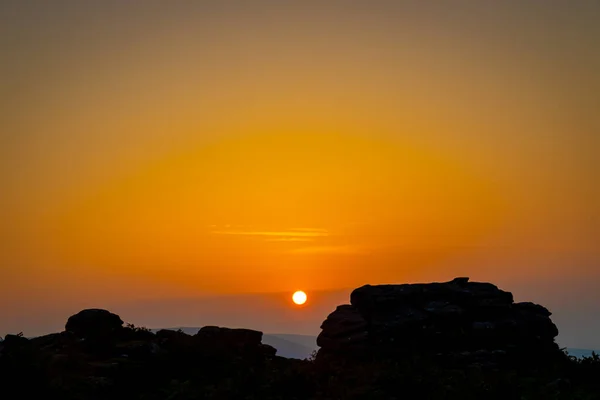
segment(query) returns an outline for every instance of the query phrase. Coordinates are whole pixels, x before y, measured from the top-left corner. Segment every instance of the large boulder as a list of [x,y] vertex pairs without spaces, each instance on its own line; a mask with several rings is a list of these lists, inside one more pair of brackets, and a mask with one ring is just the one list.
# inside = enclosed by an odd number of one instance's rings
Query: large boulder
[[323,323],[317,343],[320,347],[319,356],[334,355],[345,357],[362,357],[366,354],[377,357],[436,356],[461,356],[462,358],[481,361],[482,355],[493,355],[494,361],[503,356],[544,360],[540,355],[559,356],[561,352],[553,339],[558,335],[558,330],[549,317],[551,313],[544,307],[531,303],[514,303],[512,293],[501,290],[491,283],[469,282],[469,278],[457,278],[449,282],[441,283],[363,286],[353,291],[350,297],[351,304],[339,306]]
[[78,337],[84,339],[100,339],[112,336],[123,329],[123,322],[119,316],[103,309],[86,309],[70,317],[67,322],[65,328],[66,332],[71,332]]

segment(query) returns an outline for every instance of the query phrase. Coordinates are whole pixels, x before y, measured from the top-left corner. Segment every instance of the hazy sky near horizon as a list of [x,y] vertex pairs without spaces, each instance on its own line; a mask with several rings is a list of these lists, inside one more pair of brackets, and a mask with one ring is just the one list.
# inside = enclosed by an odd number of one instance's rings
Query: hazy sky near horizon
[[[3,321],[84,304],[211,295],[327,290],[356,287],[362,284],[446,280],[459,275],[502,283],[505,290],[527,283],[533,286],[539,277],[570,299],[583,298],[583,309],[600,312],[600,297],[589,282],[600,284],[600,113],[600,3],[596,1],[251,1],[7,1],[0,2],[0,270],[0,301],[20,306],[0,310]],[[534,300],[543,304],[553,296],[546,291]]]

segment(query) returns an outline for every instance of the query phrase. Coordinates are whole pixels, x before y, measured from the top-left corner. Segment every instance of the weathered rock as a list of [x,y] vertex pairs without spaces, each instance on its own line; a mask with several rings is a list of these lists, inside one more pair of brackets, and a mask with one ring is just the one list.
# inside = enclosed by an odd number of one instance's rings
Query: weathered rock
[[523,302],[519,303],[515,303],[514,306],[516,308],[523,312],[527,312],[535,314],[538,314],[545,317],[549,317],[553,314],[552,313],[544,307],[540,305],[529,302]]
[[260,344],[258,348],[260,353],[270,358],[275,356],[277,352],[277,349],[270,345],[266,344]]
[[160,329],[156,334],[157,338],[161,339],[162,340],[178,340],[183,338],[187,338],[192,337],[182,331],[178,331],[165,329]]
[[342,306],[338,306],[336,310],[328,316],[321,326],[321,329],[327,332],[330,337],[339,337],[366,330],[367,324],[363,317],[360,314],[352,305],[343,305]]
[[360,332],[341,337],[334,338],[322,335],[319,335],[317,339],[317,343],[320,347],[335,351],[347,351],[350,349],[357,349],[364,350],[366,344],[368,340],[368,332],[364,331],[365,332]]
[[351,293],[351,305],[340,306],[323,322],[317,344],[321,347],[319,354],[335,354],[352,357],[368,354],[392,357],[410,354],[433,355],[458,355],[480,364],[495,363],[510,356],[533,354],[541,352],[559,354],[559,349],[553,340],[559,333],[549,317],[551,313],[543,307],[532,303],[514,303],[512,293],[501,290],[491,283],[472,282],[463,277],[444,283],[362,286]]
[[427,313],[430,313],[442,317],[454,318],[462,316],[466,312],[463,308],[457,305],[450,303],[446,301],[433,301],[425,304],[424,309]]
[[161,349],[157,344],[153,342],[143,341],[133,341],[131,342],[127,342],[116,346],[117,350],[120,355],[136,359],[148,359],[155,355],[161,353]]
[[260,359],[265,357],[269,358],[275,355],[277,351],[274,347],[262,343],[263,332],[247,329],[235,329],[212,326],[205,326],[198,331],[193,337],[195,346],[212,352],[216,351],[231,354],[242,354],[246,357],[252,357]]
[[500,290],[495,285],[488,283],[468,282],[466,278],[458,278],[450,282],[445,283],[413,284],[365,286],[354,290],[351,295],[351,304],[357,308],[365,318],[376,310],[381,311],[390,309],[395,310],[398,306],[415,305],[421,306],[425,303],[439,301],[449,302],[458,306],[467,306],[477,304],[484,306],[503,305],[507,306],[513,303],[513,297],[511,293]]
[[263,332],[247,329],[235,329],[212,326],[206,326],[201,328],[195,336],[199,338],[220,342],[234,346],[257,346],[261,344]]
[[77,338],[72,332],[68,332],[63,332],[57,333],[36,337],[29,340],[36,348],[43,350],[53,350],[58,351],[63,348],[76,345]]
[[5,348],[18,347],[26,346],[30,344],[30,341],[21,334],[17,335],[9,334],[4,337],[4,339],[2,343]]
[[65,328],[66,332],[71,332],[80,338],[87,339],[99,339],[110,336],[122,329],[123,322],[119,316],[106,310],[98,309],[86,309],[70,317],[67,322]]
[[16,357],[20,357],[23,351],[29,351],[32,347],[31,341],[21,335],[22,334],[17,335],[9,334],[5,336],[4,340],[0,341],[0,358],[7,354],[16,354]]
[[317,344],[322,347],[334,348],[338,350],[354,346],[360,346],[368,339],[367,323],[355,307],[348,305],[341,305],[332,313],[328,317],[321,326],[322,331],[317,340]]

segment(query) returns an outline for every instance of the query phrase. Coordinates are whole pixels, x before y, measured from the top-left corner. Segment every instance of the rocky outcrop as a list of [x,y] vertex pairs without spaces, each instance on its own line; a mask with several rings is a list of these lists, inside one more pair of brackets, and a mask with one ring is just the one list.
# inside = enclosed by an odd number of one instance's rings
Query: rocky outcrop
[[193,336],[187,334],[181,331],[165,330],[161,330],[156,333],[157,343],[165,350],[171,352],[181,352],[191,355],[195,354],[199,357],[215,356],[220,357],[242,357],[259,361],[274,357],[276,354],[277,350],[271,346],[262,343],[263,332],[247,329],[234,329],[212,326],[207,326],[202,328]]
[[121,330],[123,326],[123,322],[119,316],[103,309],[86,309],[70,317],[67,322],[64,331],[71,332],[81,339],[96,339],[111,336],[115,333]]
[[453,361],[460,360],[495,363],[516,356],[525,359],[543,359],[540,355],[549,356],[562,354],[554,341],[559,332],[550,318],[551,313],[544,307],[531,303],[514,303],[512,293],[501,290],[491,283],[469,282],[469,278],[457,278],[449,282],[443,283],[362,286],[351,293],[351,305],[341,305],[323,322],[317,343],[320,347],[319,356],[334,355],[346,357],[380,356],[385,357],[405,357],[409,355],[449,356]]
[[237,350],[252,354],[259,357],[264,356],[271,357],[275,356],[277,350],[271,346],[262,343],[263,332],[247,329],[235,329],[212,326],[207,326],[200,329],[194,337],[206,346],[210,346],[215,349],[221,349],[225,351]]
[[[554,354],[554,327],[545,308],[531,303],[514,303],[509,295],[488,284],[470,283],[463,279],[448,283],[428,285],[368,286],[355,290],[352,305],[340,306],[323,324],[323,332],[319,338],[321,349],[316,361],[287,359],[275,356],[275,349],[262,343],[262,332],[207,326],[191,336],[180,330],[164,330],[154,333],[144,328],[111,324],[115,330],[98,328],[99,321],[85,325],[89,329],[83,332],[69,325],[73,330],[30,339],[17,335],[7,335],[0,343],[0,396],[1,400],[24,399],[114,400],[157,399],[382,399],[485,399],[489,400],[552,399],[597,399],[600,392],[600,359],[596,357],[579,361],[565,356],[534,368],[523,369],[515,359],[507,365],[512,346],[521,354],[528,354],[547,345],[546,354]],[[98,316],[103,321],[108,312],[83,313]]]
[[252,346],[261,345],[263,332],[247,329],[235,329],[213,326],[205,326],[199,330],[196,336],[205,340],[223,343],[233,346]]
[[[23,391],[32,390],[37,395],[28,397],[35,398],[42,394],[54,393],[57,398],[131,398],[138,395],[139,390],[152,393],[154,383],[167,387],[175,380],[179,379],[183,382],[193,379],[208,388],[211,383],[245,378],[258,381],[269,375],[266,370],[269,361],[276,364],[281,360],[276,354],[276,349],[262,343],[262,332],[246,329],[233,329],[210,326],[200,329],[196,335],[189,335],[181,331],[164,330],[154,333],[147,329],[130,325],[124,326],[121,317],[106,310],[92,309],[82,311],[68,318],[64,332],[28,339],[20,335],[8,335],[0,343],[0,383],[7,382]],[[85,395],[69,393],[72,388],[81,389]],[[68,392],[53,393],[57,384]],[[132,388],[132,393],[123,393],[122,387]],[[28,387],[27,381],[36,381],[37,386]],[[98,391],[104,392],[101,397],[94,397]],[[248,382],[235,384],[241,388]],[[171,388],[174,393],[179,388]]]
[[321,326],[322,332],[317,339],[317,345],[323,348],[337,352],[342,351],[348,351],[364,349],[368,338],[368,324],[357,309],[350,305],[341,305],[325,320]]

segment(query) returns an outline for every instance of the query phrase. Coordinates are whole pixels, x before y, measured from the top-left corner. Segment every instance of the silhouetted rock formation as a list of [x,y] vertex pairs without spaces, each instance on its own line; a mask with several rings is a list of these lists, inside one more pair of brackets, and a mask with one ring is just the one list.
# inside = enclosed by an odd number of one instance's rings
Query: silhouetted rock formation
[[[470,283],[464,278],[452,282],[423,285],[365,286],[354,291],[351,305],[340,306],[323,324],[323,332],[319,338],[320,350],[316,360],[295,360],[278,357],[273,347],[262,344],[262,332],[206,326],[192,336],[181,331],[161,330],[155,334],[147,329],[124,324],[118,316],[104,310],[85,310],[70,318],[65,331],[31,339],[18,335],[7,335],[0,343],[0,396],[2,400],[47,398],[68,400],[261,399],[345,400],[434,399],[540,400],[555,399],[600,400],[600,356],[577,360],[557,350],[553,340],[556,330],[545,308],[531,303],[513,303],[511,295],[489,284]],[[509,355],[519,355],[524,364]]]
[[158,331],[156,335],[157,340],[156,342],[160,348],[172,353],[184,353],[189,356],[202,357],[233,358],[238,357],[242,357],[249,361],[261,363],[266,359],[275,357],[277,350],[271,346],[262,343],[263,332],[246,329],[231,329],[212,326],[208,326],[200,329],[193,337],[180,331],[164,330]]
[[106,310],[98,309],[86,309],[70,317],[66,323],[65,330],[74,334],[78,337],[84,339],[99,338],[111,336],[122,329],[123,322],[119,316]]
[[[144,328],[137,328],[132,325],[124,327],[121,318],[117,315],[101,309],[84,310],[69,318],[64,332],[28,339],[18,335],[8,335],[0,344],[0,382],[4,380],[19,388],[22,397],[44,394],[55,395],[59,398],[118,398],[134,398],[158,390],[154,385],[168,386],[173,381],[194,379],[206,385],[221,379],[233,379],[241,375],[250,379],[257,374],[265,374],[265,365],[267,361],[276,359],[276,349],[261,343],[263,332],[246,329],[233,329],[208,326],[200,329],[196,335],[189,335],[180,331],[162,330],[155,334]],[[231,394],[235,399],[245,392],[242,384],[237,394]],[[28,381],[32,381],[36,384],[29,387]],[[70,393],[72,389],[80,392]]]
[[255,355],[270,356],[275,356],[277,350],[271,346],[262,343],[263,332],[247,329],[234,329],[212,326],[207,326],[200,329],[195,336],[198,339],[215,348],[224,349],[239,349]]
[[541,362],[548,357],[555,357],[561,353],[554,340],[559,331],[549,318],[551,314],[545,307],[531,303],[514,303],[512,293],[501,290],[491,283],[469,282],[469,278],[457,278],[450,282],[442,283],[362,286],[351,293],[351,305],[341,305],[321,324],[322,331],[317,340],[320,358],[329,355],[355,357],[449,356],[452,362],[463,361],[494,365],[516,357],[522,360],[532,359]]

